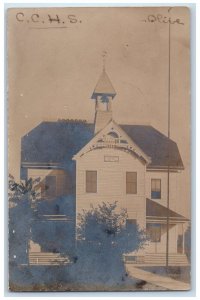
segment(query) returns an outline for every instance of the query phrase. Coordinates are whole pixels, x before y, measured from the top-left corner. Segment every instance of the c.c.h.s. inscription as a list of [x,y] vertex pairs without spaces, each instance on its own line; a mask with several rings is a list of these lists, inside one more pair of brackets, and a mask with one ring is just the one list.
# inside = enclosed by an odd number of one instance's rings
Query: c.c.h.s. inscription
[[169,16],[167,16],[160,14],[150,14],[152,15],[148,15],[146,19],[142,20],[143,22],[156,23],[156,22],[159,23],[164,23],[173,24],[184,25],[184,23],[178,18],[173,18]]
[[28,23],[34,25],[54,25],[54,26],[58,25],[58,26],[66,24],[71,24],[82,23],[82,20],[79,20],[77,16],[74,14],[68,14],[61,17],[60,15],[56,14],[51,14],[49,13],[41,16],[39,13],[25,14],[24,12],[20,11],[16,13],[16,21],[19,23]]

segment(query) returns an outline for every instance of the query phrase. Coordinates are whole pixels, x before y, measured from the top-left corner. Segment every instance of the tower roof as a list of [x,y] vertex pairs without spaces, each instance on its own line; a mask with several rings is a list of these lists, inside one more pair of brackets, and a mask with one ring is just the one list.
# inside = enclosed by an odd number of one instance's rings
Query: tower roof
[[105,70],[104,69],[97,83],[93,93],[92,95],[92,99],[96,99],[97,96],[100,96],[105,95],[114,97],[116,94],[116,93],[110,80]]

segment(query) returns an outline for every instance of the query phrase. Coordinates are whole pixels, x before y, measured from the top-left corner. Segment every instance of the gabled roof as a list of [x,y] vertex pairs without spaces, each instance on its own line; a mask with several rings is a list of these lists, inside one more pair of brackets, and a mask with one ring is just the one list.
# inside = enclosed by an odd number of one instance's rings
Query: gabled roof
[[56,122],[43,122],[33,129],[21,139],[21,159],[22,163],[44,163],[48,164],[55,163],[62,165],[69,164],[69,161],[71,161],[74,154],[78,152],[86,143],[91,140],[94,134],[94,124],[90,124],[82,122],[76,121],[73,122],[69,121],[60,121]]
[[97,96],[106,95],[114,97],[116,94],[116,93],[112,84],[105,70],[104,69],[99,79],[92,95],[92,99],[96,99]]
[[[22,137],[21,144],[21,160],[22,164],[29,164],[42,163],[47,165],[52,163],[56,163],[64,167],[72,161],[72,157],[82,149],[94,136],[94,124],[92,124],[76,121],[58,121],[56,122],[43,122]],[[151,158],[151,162],[149,166],[158,168],[168,166],[168,161],[167,157],[168,153],[168,143],[170,150],[170,158],[169,163],[171,167],[179,169],[183,168],[183,165],[178,148],[175,142],[169,139],[151,126],[135,125],[119,125],[133,141],[145,154]]]
[[147,219],[157,220],[161,220],[165,219],[166,220],[168,214],[170,220],[179,221],[183,221],[185,222],[190,220],[181,215],[177,213],[170,209],[168,211],[167,207],[164,206],[154,201],[147,198],[146,201],[146,215]]
[[139,125],[120,125],[121,127],[134,142],[151,158],[151,162],[147,167],[157,167],[161,168],[162,167],[166,168],[168,165],[172,168],[182,169],[184,168],[182,160],[176,143],[157,130],[153,126]]
[[[120,139],[126,141],[126,145],[120,143],[116,144],[115,143],[115,147],[119,149],[120,147],[132,153],[135,155],[144,162],[148,164],[151,162],[151,158],[147,156],[145,152],[136,144],[134,142],[118,124],[113,120],[111,120],[102,130],[97,133],[89,143],[84,146],[73,158],[75,160],[90,151],[97,147],[98,148],[99,148],[98,141],[101,140],[101,142],[103,137],[113,132],[118,133],[116,134],[120,136]],[[100,148],[102,147],[101,145]]]

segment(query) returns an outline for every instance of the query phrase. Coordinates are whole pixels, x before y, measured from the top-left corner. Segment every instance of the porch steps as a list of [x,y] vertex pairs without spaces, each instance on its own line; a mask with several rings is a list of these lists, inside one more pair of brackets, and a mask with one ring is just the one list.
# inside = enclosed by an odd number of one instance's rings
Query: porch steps
[[58,265],[69,264],[70,262],[69,258],[68,257],[64,257],[60,255],[60,253],[41,252],[40,252],[30,252],[29,255],[29,264],[32,265],[52,265],[54,266]]
[[[150,254],[146,254],[142,257],[141,255],[140,257],[128,255],[125,258],[126,265],[127,264],[133,264],[143,266],[165,266],[166,264],[166,254],[164,253],[151,253],[153,254],[148,253]],[[168,262],[169,266],[188,266],[189,264],[187,257],[185,254],[178,254],[174,253],[176,254],[169,254]]]
[[[145,257],[145,263],[149,265],[154,265],[161,266],[166,265],[166,254],[162,253],[157,253],[159,254],[146,254]],[[188,260],[185,254],[169,254],[168,262],[170,266],[188,266]]]

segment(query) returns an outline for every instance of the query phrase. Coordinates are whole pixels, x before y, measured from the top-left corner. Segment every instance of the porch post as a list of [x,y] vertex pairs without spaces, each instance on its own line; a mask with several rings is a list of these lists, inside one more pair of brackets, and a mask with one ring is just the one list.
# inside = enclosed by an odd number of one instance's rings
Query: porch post
[[182,222],[182,254],[186,253],[185,252],[185,234],[184,229],[184,225]]

